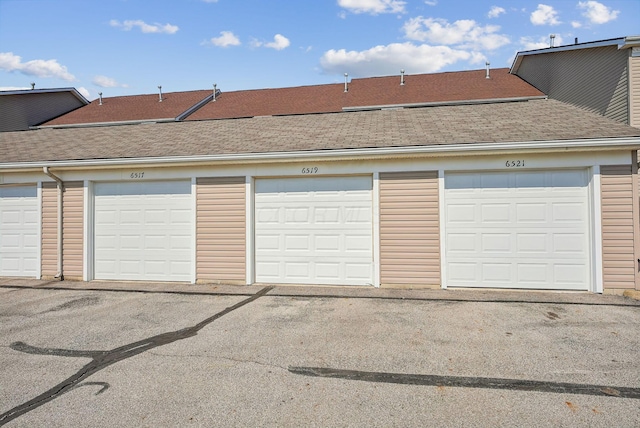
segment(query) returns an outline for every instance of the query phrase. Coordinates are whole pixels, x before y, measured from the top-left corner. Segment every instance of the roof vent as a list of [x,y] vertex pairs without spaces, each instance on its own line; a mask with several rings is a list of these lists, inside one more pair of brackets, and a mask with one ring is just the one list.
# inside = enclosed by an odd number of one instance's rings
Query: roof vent
[[577,45],[578,43],[578,37],[575,37],[574,44]]
[[213,84],[213,96],[212,101],[214,101],[215,103],[216,99],[217,85],[218,84]]
[[344,87],[344,91],[345,93],[348,92],[348,73],[344,73],[345,80]]
[[103,105],[103,101],[102,98],[103,93],[101,92],[98,93],[99,97],[99,105]]
[[400,73],[401,73],[401,80],[400,85],[403,86],[405,85],[404,79],[405,71],[403,68]]
[[556,35],[554,34],[550,34],[550,47],[553,48],[554,46],[554,42]]
[[159,91],[159,102],[162,102],[163,101],[162,94],[162,86],[159,85],[158,87]]
[[32,82],[31,85],[31,90],[34,90],[35,88],[35,82]]
[[485,78],[488,79],[490,79],[490,62],[487,61],[485,64],[486,66],[486,74]]

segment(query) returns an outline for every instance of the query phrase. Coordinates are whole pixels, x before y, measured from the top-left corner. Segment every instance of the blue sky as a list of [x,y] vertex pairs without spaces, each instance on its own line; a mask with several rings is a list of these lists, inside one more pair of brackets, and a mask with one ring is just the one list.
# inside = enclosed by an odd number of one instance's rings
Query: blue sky
[[640,1],[589,0],[533,1],[501,0],[490,1],[410,0],[0,0],[0,89],[29,88],[32,81],[38,88],[75,87],[90,100],[97,98],[99,91],[105,96],[152,93],[161,85],[164,92],[210,89],[214,83],[223,91],[343,82],[345,71],[351,77],[359,77],[398,74],[402,68],[409,74],[478,69],[490,60],[492,68],[509,67],[516,51],[549,46],[549,34],[556,34],[555,45],[592,41],[640,34]]

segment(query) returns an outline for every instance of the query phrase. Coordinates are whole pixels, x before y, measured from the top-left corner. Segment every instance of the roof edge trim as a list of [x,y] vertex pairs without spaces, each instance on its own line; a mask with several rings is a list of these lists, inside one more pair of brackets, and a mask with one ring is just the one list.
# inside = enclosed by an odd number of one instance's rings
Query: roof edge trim
[[[567,45],[522,51],[517,52],[516,56],[510,69],[510,74],[516,74],[524,56],[543,54],[558,52],[593,48],[611,46],[617,46],[618,49],[631,47],[634,44],[638,44],[635,35],[630,37],[622,37],[611,39]],[[632,43],[627,44],[627,40]]]
[[190,156],[102,159],[51,161],[0,163],[0,170],[17,170],[47,167],[100,167],[153,164],[182,164],[216,162],[276,161],[281,160],[287,161],[304,160],[312,158],[323,158],[327,159],[354,156],[406,156],[420,154],[460,154],[460,152],[473,153],[483,152],[496,153],[518,150],[573,150],[601,148],[623,148],[640,149],[640,136],[638,137],[626,137],[568,140],[533,141],[498,143],[466,143],[426,146],[407,146],[376,148],[321,150],[286,152],[255,153]]
[[90,104],[90,101],[81,94],[76,88],[72,87],[68,87],[66,88],[60,88],[38,89],[22,89],[6,91],[0,91],[0,95],[17,95],[39,93],[56,93],[69,92],[85,105]]
[[161,123],[174,122],[177,120],[174,118],[160,118],[156,119],[133,120],[127,121],[103,122],[82,123],[72,124],[47,125],[43,125],[35,126],[30,127],[30,130],[59,129],[72,128],[78,128],[101,127],[112,126],[131,125],[144,124]]
[[393,104],[387,105],[358,106],[348,107],[343,107],[342,111],[347,112],[377,110],[388,109],[411,108],[427,107],[446,106],[482,104],[504,103],[511,102],[519,102],[533,100],[546,99],[549,97],[545,95],[541,95],[539,96],[519,97],[486,99],[470,100],[450,101],[426,102],[422,103]]

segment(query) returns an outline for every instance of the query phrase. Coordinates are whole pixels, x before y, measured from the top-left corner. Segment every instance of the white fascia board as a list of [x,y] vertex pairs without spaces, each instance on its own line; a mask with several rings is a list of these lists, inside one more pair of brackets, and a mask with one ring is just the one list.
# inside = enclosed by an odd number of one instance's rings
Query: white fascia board
[[160,118],[158,119],[136,120],[126,121],[106,122],[84,123],[75,124],[53,125],[49,125],[33,126],[29,130],[50,129],[81,128],[113,126],[136,125],[147,125],[151,124],[160,123],[176,122],[178,120],[175,118]]
[[65,88],[61,88],[39,89],[22,89],[6,91],[0,91],[0,95],[16,95],[33,94],[54,93],[58,93],[69,92],[85,105],[91,103],[78,91],[72,87]]
[[519,67],[524,56],[553,53],[556,52],[570,51],[593,48],[611,46],[617,46],[619,49],[625,47],[629,47],[631,46],[625,46],[627,39],[633,40],[633,37],[625,38],[619,38],[590,42],[582,43],[545,48],[526,51],[518,51],[510,70],[510,74],[516,74]]
[[421,107],[433,107],[446,106],[465,105],[488,104],[529,101],[530,100],[547,99],[547,95],[543,95],[539,96],[519,97],[484,99],[470,100],[450,101],[415,103],[401,104],[379,105],[343,107],[342,110],[346,112],[392,109],[414,108]]
[[388,157],[408,157],[417,155],[434,156],[478,154],[499,154],[519,152],[561,152],[610,149],[623,150],[640,150],[640,137],[537,141],[494,143],[471,143],[373,148],[351,149],[317,150],[285,152],[251,153],[190,156],[133,158],[74,160],[28,162],[20,163],[0,163],[0,171],[34,169],[41,169],[45,166],[52,168],[82,169],[92,167],[113,167],[139,165],[173,165],[177,166],[194,164],[217,163],[247,163],[307,160],[376,159]]

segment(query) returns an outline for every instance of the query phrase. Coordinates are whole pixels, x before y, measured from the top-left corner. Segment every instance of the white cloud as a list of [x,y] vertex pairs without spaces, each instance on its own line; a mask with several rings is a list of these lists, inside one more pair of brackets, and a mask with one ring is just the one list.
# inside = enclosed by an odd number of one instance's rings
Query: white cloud
[[210,43],[216,46],[222,47],[237,46],[241,44],[239,38],[230,31],[220,31],[221,36],[217,37],[211,38],[209,42]]
[[531,13],[530,18],[531,23],[535,25],[556,25],[562,22],[558,19],[558,12],[551,6],[543,4],[538,4],[537,9]]
[[[543,36],[536,39],[529,37],[521,37],[519,41],[522,48],[521,50],[534,50],[548,48],[550,47],[550,38]],[[563,40],[560,35],[556,35],[554,41],[554,46],[559,46],[563,45]]]
[[79,87],[78,86],[77,91],[89,101],[91,96],[90,93],[86,88],[82,87]]
[[501,27],[493,25],[481,26],[473,20],[460,20],[450,23],[444,19],[434,18],[424,18],[420,16],[411,19],[404,24],[403,29],[407,39],[425,42],[426,41],[436,44],[449,45],[454,45],[460,48],[477,50],[482,49],[493,50],[502,47],[510,42],[509,38],[505,35],[497,33]]
[[619,13],[619,11],[611,9],[603,4],[596,1],[588,1],[584,2],[578,2],[578,8],[582,9],[584,10],[583,15],[593,24],[603,24],[616,19]]
[[487,17],[488,16],[490,18],[496,18],[502,14],[505,14],[506,12],[507,11],[503,8],[498,6],[493,6],[488,13]]
[[216,3],[219,1],[217,0],[202,0],[203,2],[208,3]]
[[129,31],[136,27],[140,29],[142,33],[154,33],[175,34],[179,29],[179,27],[171,24],[148,24],[141,20],[127,20],[123,22],[116,20],[111,20],[109,24],[113,27],[120,28],[125,31]]
[[10,52],[0,53],[0,69],[11,72],[12,71],[16,71],[26,75],[41,77],[53,77],[68,81],[74,81],[76,77],[69,73],[66,67],[58,63],[56,59],[46,60],[39,59],[26,62],[22,62],[22,58]]
[[256,48],[261,47],[271,48],[278,50],[282,50],[286,48],[290,45],[290,41],[284,36],[280,34],[275,34],[273,42],[265,42],[255,39],[251,40],[251,46]]
[[437,5],[437,1],[433,0],[425,0],[424,3],[430,6],[435,6]]
[[128,85],[119,83],[114,79],[106,76],[98,75],[93,78],[92,83],[97,86],[105,88],[120,87],[126,88]]
[[273,42],[265,43],[264,46],[268,48],[271,48],[277,50],[282,50],[286,48],[290,45],[290,41],[284,36],[280,34],[276,34],[274,37],[274,41]]
[[572,27],[575,28],[581,28],[582,26],[582,24],[578,21],[572,21],[571,24]]
[[338,0],[338,5],[343,8],[347,9],[356,14],[363,13],[368,13],[374,15],[382,13],[401,13],[405,12],[405,1],[397,0]]
[[479,53],[455,49],[445,46],[416,45],[410,42],[378,46],[362,51],[330,50],[324,53],[320,62],[321,67],[326,74],[341,74],[345,72],[354,77],[396,74],[403,68],[412,73],[426,73],[439,71],[446,66],[461,61],[469,61],[473,63],[480,63],[485,61],[485,57]]

